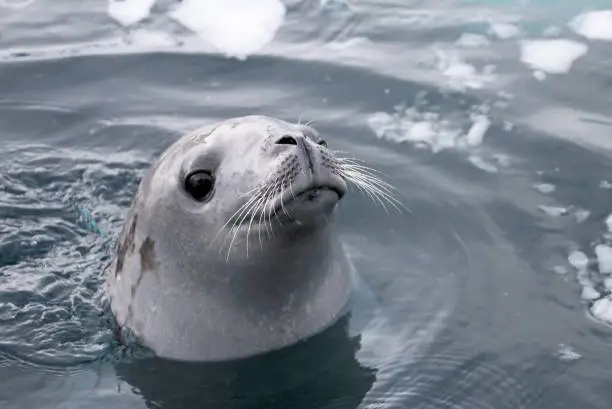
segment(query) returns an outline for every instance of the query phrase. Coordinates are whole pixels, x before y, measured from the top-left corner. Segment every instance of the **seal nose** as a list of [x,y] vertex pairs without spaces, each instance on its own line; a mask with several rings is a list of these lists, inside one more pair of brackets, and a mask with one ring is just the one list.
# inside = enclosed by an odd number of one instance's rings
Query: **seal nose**
[[298,146],[296,145],[298,144],[296,138],[290,135],[284,135],[276,141],[276,144],[294,145]]

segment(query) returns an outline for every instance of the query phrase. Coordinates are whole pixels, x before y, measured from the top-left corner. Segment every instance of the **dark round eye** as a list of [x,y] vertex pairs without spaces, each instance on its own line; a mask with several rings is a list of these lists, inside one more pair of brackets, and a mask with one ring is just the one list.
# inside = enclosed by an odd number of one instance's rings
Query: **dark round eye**
[[209,197],[213,190],[214,184],[214,179],[210,171],[198,170],[189,174],[186,178],[184,183],[185,190],[197,201],[205,201]]
[[324,147],[327,147],[328,146],[326,141],[325,140],[321,140],[317,143],[320,145]]

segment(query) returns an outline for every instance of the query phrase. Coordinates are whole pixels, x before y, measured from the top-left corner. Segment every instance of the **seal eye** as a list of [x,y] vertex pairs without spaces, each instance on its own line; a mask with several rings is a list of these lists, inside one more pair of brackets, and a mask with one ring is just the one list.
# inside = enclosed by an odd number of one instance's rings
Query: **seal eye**
[[318,143],[319,145],[324,147],[328,147],[327,142],[324,140],[320,140]]
[[201,202],[206,200],[212,192],[214,185],[214,179],[212,175],[209,171],[198,170],[191,173],[186,177],[184,187],[187,192],[197,201]]

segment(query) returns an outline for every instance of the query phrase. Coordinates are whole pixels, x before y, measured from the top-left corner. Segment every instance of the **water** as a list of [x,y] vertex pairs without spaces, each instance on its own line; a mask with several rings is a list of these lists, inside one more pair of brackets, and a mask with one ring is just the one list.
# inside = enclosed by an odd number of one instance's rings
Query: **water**
[[[196,1],[182,1],[182,14],[169,12],[176,2],[129,0],[118,12],[103,1],[1,0],[0,5],[0,343],[0,408],[275,408],[604,408],[612,398],[609,295],[611,266],[606,252],[612,240],[606,219],[612,211],[611,52],[605,13],[588,27],[573,18],[584,12],[609,8],[608,2],[492,1],[338,1],[259,2],[258,7],[236,4],[200,12]],[[289,120],[311,120],[335,149],[349,151],[386,174],[412,213],[385,212],[357,193],[348,196],[339,218],[343,238],[367,288],[352,317],[363,325],[357,334],[347,331],[345,320],[304,344],[245,362],[211,365],[172,364],[121,346],[104,306],[103,273],[138,181],[154,158],[182,133],[217,120],[245,114],[265,114]]]

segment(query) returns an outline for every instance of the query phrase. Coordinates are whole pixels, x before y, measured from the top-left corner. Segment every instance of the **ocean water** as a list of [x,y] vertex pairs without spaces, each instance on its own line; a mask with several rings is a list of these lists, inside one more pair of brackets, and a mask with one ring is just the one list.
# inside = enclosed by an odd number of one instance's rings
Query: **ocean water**
[[[266,1],[162,0],[0,0],[0,409],[68,408],[535,408],[542,409],[607,408],[612,398],[612,73],[612,10],[608,1],[516,0],[493,1],[342,0]],[[119,342],[105,307],[102,279],[123,220],[142,175],[157,156],[184,132],[228,117],[261,113],[293,121],[311,121],[335,149],[349,152],[385,174],[411,212],[387,212],[356,191],[347,196],[340,209],[339,228],[368,293],[350,317],[361,324],[357,332],[349,332],[347,319],[301,344],[247,361],[210,365],[165,362]]]

